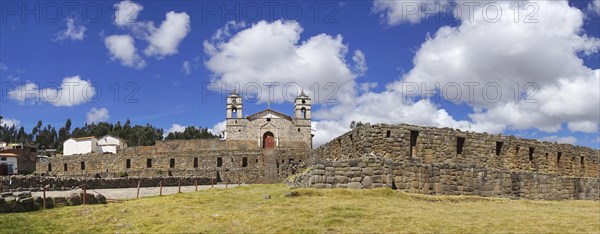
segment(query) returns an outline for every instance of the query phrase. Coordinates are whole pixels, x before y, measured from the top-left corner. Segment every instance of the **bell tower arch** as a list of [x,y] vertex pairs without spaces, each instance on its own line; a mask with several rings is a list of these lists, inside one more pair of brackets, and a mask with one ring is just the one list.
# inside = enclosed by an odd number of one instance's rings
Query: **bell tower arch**
[[243,114],[242,112],[243,108],[242,102],[242,98],[235,90],[227,97],[226,104],[226,117],[227,119],[236,118],[242,118]]

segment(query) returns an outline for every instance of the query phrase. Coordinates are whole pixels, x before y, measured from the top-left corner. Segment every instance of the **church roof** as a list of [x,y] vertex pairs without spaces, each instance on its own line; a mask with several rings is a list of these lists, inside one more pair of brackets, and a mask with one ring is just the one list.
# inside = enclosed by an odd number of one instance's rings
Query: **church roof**
[[265,109],[265,110],[258,112],[247,117],[245,117],[249,120],[253,120],[258,119],[264,115],[269,113],[273,115],[277,116],[281,118],[286,119],[291,121],[291,117],[280,112],[275,111],[270,109]]

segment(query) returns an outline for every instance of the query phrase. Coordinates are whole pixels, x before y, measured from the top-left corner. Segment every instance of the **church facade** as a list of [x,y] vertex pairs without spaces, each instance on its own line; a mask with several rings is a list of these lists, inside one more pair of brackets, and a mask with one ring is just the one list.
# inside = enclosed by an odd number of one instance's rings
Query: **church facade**
[[243,101],[241,96],[234,91],[227,97],[226,112],[226,124],[225,137],[227,141],[240,141],[247,142],[255,145],[257,149],[287,149],[291,148],[306,149],[312,149],[311,113],[311,99],[303,91],[299,96],[295,98],[294,105],[294,116],[289,116],[280,112],[268,108],[264,110],[245,117],[243,117]]

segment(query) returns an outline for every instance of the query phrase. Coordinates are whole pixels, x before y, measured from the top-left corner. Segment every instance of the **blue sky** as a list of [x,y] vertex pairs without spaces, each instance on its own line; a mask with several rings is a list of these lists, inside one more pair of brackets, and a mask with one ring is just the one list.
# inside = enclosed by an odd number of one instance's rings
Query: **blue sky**
[[[260,101],[244,105],[244,114],[248,115],[266,108],[267,82],[277,82],[271,107],[291,115],[293,106],[282,98],[287,83],[302,87],[315,99],[313,125],[318,144],[347,131],[350,121],[404,123],[457,128],[482,132],[510,134],[528,138],[563,142],[599,148],[598,125],[600,121],[600,54],[600,3],[596,1],[521,1],[514,11],[515,2],[484,2],[470,11],[460,2],[452,6],[432,0],[423,2],[436,9],[457,9],[475,13],[472,20],[464,14],[443,10],[426,13],[410,7],[417,2],[405,1],[340,1],[264,2],[111,1],[81,2],[71,10],[64,2],[2,2],[0,25],[0,78],[2,83],[0,109],[5,124],[16,124],[30,130],[39,119],[54,126],[62,126],[68,117],[76,127],[92,121],[123,121],[129,117],[134,124],[149,123],[169,131],[192,125],[222,130],[226,110],[221,95],[205,88],[207,84],[224,84],[229,91],[237,82],[242,88],[257,83],[262,89]],[[503,95],[497,99],[486,97],[480,91],[488,84],[497,84]],[[408,88],[417,87],[421,90],[433,90],[437,83],[439,100],[419,92],[413,93]],[[538,100],[533,103],[514,99],[514,83],[518,83],[517,96]],[[478,83],[471,101],[467,93],[469,81]],[[62,92],[59,98],[50,94],[60,93],[61,83],[76,93]],[[489,10],[503,9],[501,17],[496,17]],[[329,93],[336,103],[322,103]],[[257,94],[249,88],[244,90],[250,98]],[[460,86],[462,95],[455,96],[456,85]],[[530,90],[523,90],[531,82]]]

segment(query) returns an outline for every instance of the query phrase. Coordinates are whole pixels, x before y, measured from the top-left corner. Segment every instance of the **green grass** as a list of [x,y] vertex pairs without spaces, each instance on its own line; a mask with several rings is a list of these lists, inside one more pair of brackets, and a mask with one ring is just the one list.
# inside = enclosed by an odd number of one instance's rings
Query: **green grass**
[[[298,189],[300,196],[284,197],[285,193],[291,190],[284,185],[252,185],[233,189],[213,189],[199,192],[140,199],[104,205],[69,207],[26,213],[0,215],[0,232],[22,233],[43,232],[111,233],[120,232],[192,232],[215,233],[302,233],[349,232],[374,233],[403,232],[420,233],[426,232],[445,233],[496,233],[500,232],[523,233],[600,233],[600,201],[536,201],[499,199],[475,197],[412,195],[387,189],[363,190],[346,190],[338,189],[328,190]],[[263,199],[263,194],[270,194],[272,199]]]

